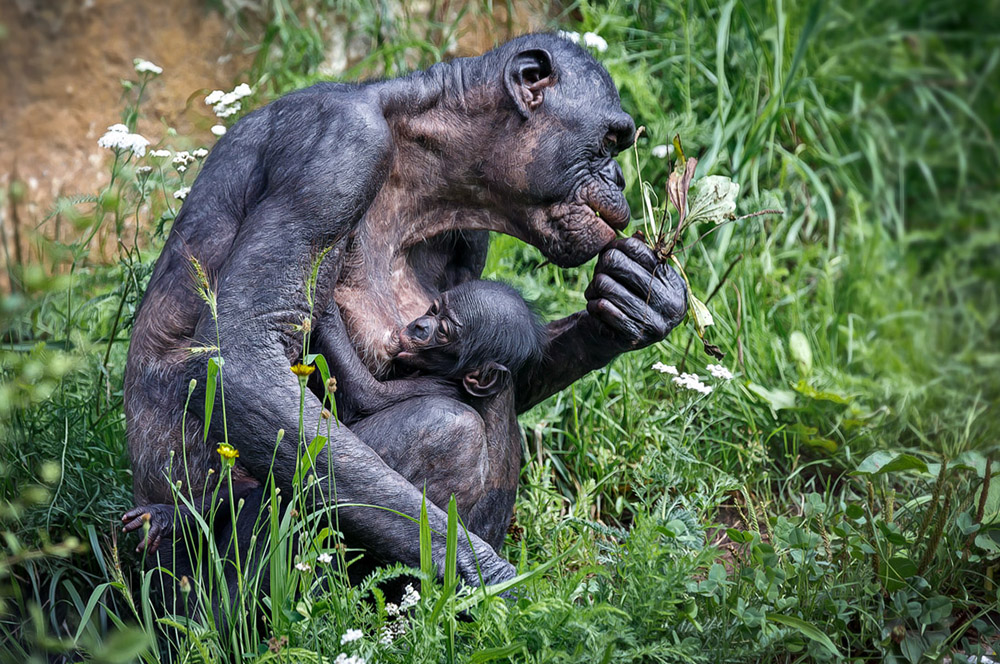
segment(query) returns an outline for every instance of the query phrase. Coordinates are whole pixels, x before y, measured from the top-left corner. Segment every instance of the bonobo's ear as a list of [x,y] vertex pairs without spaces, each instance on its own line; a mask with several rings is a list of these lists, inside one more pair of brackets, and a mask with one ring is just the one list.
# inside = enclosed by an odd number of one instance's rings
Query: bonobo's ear
[[467,373],[463,378],[463,386],[472,397],[483,398],[494,395],[506,385],[510,376],[509,370],[501,364],[490,361],[482,368]]
[[544,89],[555,83],[552,66],[552,60],[550,54],[544,49],[536,48],[521,51],[512,57],[507,66],[505,74],[505,84],[508,93],[525,119],[542,104]]

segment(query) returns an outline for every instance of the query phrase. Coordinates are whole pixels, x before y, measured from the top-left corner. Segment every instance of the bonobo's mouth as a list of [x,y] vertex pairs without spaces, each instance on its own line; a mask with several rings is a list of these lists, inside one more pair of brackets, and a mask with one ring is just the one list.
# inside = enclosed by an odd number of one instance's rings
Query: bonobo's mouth
[[529,228],[535,232],[526,240],[537,246],[548,259],[560,267],[574,267],[590,259],[615,238],[615,231],[625,230],[630,220],[630,211],[627,201],[619,189],[598,178],[593,178],[577,190],[571,200],[533,211],[529,219]]

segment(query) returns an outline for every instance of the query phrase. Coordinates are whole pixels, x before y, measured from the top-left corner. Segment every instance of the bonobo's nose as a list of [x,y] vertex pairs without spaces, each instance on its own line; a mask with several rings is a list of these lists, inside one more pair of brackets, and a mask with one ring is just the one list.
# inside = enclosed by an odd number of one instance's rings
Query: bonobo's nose
[[626,184],[623,173],[618,163],[614,160],[609,160],[607,164],[601,169],[601,176],[607,181],[616,185],[620,190],[624,190]]
[[432,326],[428,317],[424,316],[413,321],[407,328],[408,336],[417,341],[427,341],[430,337],[432,330]]

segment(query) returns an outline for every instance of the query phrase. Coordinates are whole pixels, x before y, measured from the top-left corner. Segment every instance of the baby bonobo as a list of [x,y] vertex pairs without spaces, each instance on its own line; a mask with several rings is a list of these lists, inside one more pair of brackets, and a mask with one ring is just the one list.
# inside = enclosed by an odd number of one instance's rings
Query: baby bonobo
[[500,282],[468,281],[440,294],[425,313],[399,331],[390,371],[394,378],[381,383],[359,368],[361,362],[352,348],[331,347],[322,349],[334,373],[350,379],[338,385],[338,416],[347,424],[395,403],[419,412],[423,396],[450,392],[467,405],[467,413],[452,413],[456,418],[470,415],[483,423],[486,445],[477,450],[430,435],[411,440],[387,440],[380,436],[366,437],[363,428],[359,434],[385,462],[419,488],[428,487],[427,499],[439,505],[446,505],[451,495],[433,495],[433,487],[447,484],[433,481],[435,472],[466,468],[466,481],[452,487],[463,524],[498,551],[512,515],[520,467],[521,441],[514,407],[513,378],[521,370],[543,359],[544,327],[516,290]]
[[[388,440],[383,436],[367,437],[363,428],[356,432],[391,467],[418,487],[448,485],[433,481],[436,469],[468,468],[467,481],[453,488],[463,523],[495,549],[499,549],[512,512],[520,466],[520,433],[514,412],[513,377],[520,370],[543,359],[544,327],[515,289],[499,282],[469,281],[441,294],[425,313],[397,332],[397,348],[390,367],[391,380],[379,381],[365,368],[353,347],[326,343],[323,335],[315,341],[338,380],[337,396],[338,418],[348,426],[383,409],[400,404],[419,410],[422,397],[444,394],[456,396],[479,415],[484,427],[486,448],[472,451],[465,445],[450,446],[432,435],[407,441]],[[169,537],[190,514],[186,508],[169,505],[151,505],[133,509],[123,516],[126,532],[137,530],[148,520],[150,529],[138,548],[155,551],[162,538]],[[262,489],[237,463],[234,469],[234,502]],[[450,496],[427,495],[434,504],[446,504]],[[223,504],[230,496],[219,496]]]

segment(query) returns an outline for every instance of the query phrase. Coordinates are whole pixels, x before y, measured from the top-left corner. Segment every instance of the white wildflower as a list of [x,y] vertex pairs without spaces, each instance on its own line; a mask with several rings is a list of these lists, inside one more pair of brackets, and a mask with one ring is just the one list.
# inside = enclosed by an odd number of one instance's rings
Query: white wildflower
[[99,147],[119,151],[131,151],[135,156],[140,157],[145,155],[146,148],[149,144],[148,140],[138,134],[130,133],[128,127],[123,124],[116,124],[109,127],[107,131],[98,141]]
[[680,375],[676,366],[670,365],[666,365],[661,362],[655,362],[651,368],[662,373],[670,374],[674,376]]
[[211,127],[211,131],[214,135],[218,137],[222,137],[226,132],[226,126],[218,124]]
[[583,42],[585,46],[592,48],[600,52],[605,52],[608,47],[607,41],[595,33],[591,32],[588,32],[583,35]]
[[311,571],[311,566],[306,562],[300,562],[295,564],[295,567],[298,571],[307,573]]
[[365,660],[358,655],[348,655],[345,653],[341,653],[334,659],[334,664],[366,664]]
[[728,381],[733,379],[733,375],[732,372],[722,365],[708,364],[707,368],[714,378]]
[[180,173],[186,172],[188,166],[195,162],[195,158],[187,151],[179,151],[173,156],[172,163],[175,169]]
[[191,189],[190,187],[183,187],[175,191],[173,195],[175,199],[182,200],[186,199],[186,198],[189,193]]
[[215,90],[205,97],[205,101],[206,105],[213,106],[219,103],[222,99],[225,94],[222,90]]
[[143,176],[144,175],[148,175],[152,170],[152,166],[140,166],[135,169],[137,175]]
[[400,610],[398,605],[394,603],[390,602],[385,605],[386,614],[391,617],[395,617],[400,615]]
[[651,152],[652,156],[661,159],[663,159],[673,153],[673,146],[671,145],[662,144],[652,147]]
[[333,556],[328,553],[320,553],[317,558],[317,562],[324,564],[330,564],[333,560]]
[[581,37],[579,33],[571,31],[560,30],[558,33],[559,36],[571,42],[579,44]]
[[170,158],[172,153],[168,150],[164,149],[157,149],[149,152],[149,156],[155,158],[161,159],[162,158]]
[[163,69],[155,64],[147,60],[137,58],[133,60],[136,73],[150,73],[154,75],[158,75],[162,73]]
[[218,118],[225,118],[235,114],[241,109],[241,102],[235,101],[232,105],[221,103],[217,104],[213,107],[213,111]]
[[672,382],[680,387],[706,395],[711,393],[713,388],[703,383],[699,377],[695,374],[687,373],[683,373],[678,376],[673,378]]
[[399,610],[404,611],[417,604],[420,599],[419,593],[413,588],[412,584],[406,584],[405,591],[400,603]]
[[245,82],[235,87],[231,94],[235,96],[236,99],[239,99],[248,96],[252,94],[252,89]]
[[209,151],[204,148],[198,148],[191,152],[192,156],[198,159],[202,159],[208,155]]
[[348,629],[342,636],[340,641],[342,645],[355,641],[359,639],[363,636],[362,630],[358,629]]

